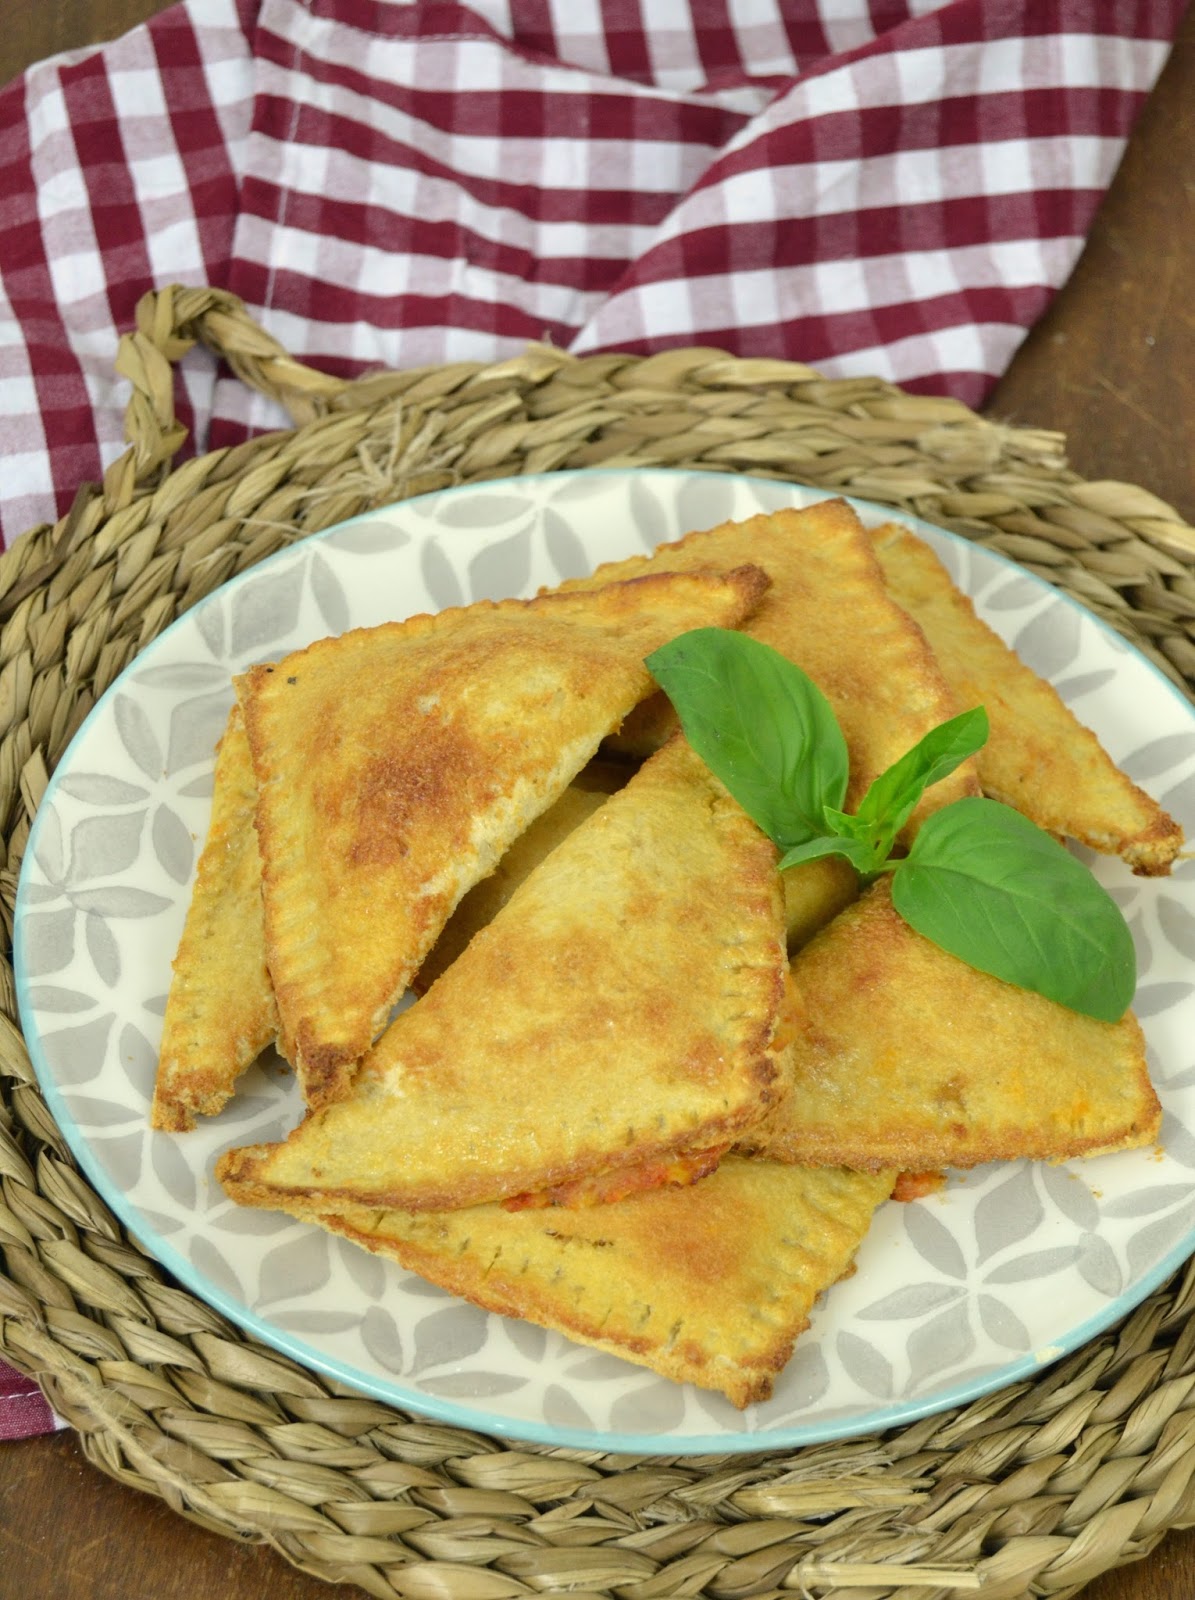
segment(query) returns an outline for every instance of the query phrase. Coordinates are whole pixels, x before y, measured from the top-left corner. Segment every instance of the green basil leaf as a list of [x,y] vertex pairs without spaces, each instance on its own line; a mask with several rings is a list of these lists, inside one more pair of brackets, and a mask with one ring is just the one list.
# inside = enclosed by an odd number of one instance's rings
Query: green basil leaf
[[858,817],[874,825],[878,842],[882,842],[885,855],[926,789],[949,775],[966,759],[977,752],[988,739],[989,723],[984,707],[977,707],[938,725],[883,773],[872,782],[857,808]]
[[1059,843],[1009,807],[988,799],[966,798],[941,809],[923,823],[908,856],[897,864],[892,879],[893,904],[912,928],[972,966],[1102,1021],[1118,1021],[1131,1002],[1136,984],[1136,960],[1131,934],[1116,904],[1088,870]]
[[836,835],[869,843],[873,841],[874,831],[871,825],[854,814],[841,811],[827,805],[823,810],[823,818],[826,829]]
[[841,805],[847,786],[848,756],[845,741],[829,702],[808,676],[773,648],[744,634],[720,628],[701,628],[684,633],[646,657],[646,665],[673,703],[689,743],[749,815],[783,851],[823,833],[823,807]]
[[863,877],[877,871],[872,847],[864,841],[845,836],[824,836],[809,840],[790,849],[781,858],[778,864],[779,871],[833,854],[844,856]]
[[826,806],[823,812],[825,828],[830,835],[851,843],[851,851],[842,849],[837,852],[849,856],[852,862],[864,877],[870,877],[881,869],[890,851],[892,840],[884,840],[876,825],[854,815]]

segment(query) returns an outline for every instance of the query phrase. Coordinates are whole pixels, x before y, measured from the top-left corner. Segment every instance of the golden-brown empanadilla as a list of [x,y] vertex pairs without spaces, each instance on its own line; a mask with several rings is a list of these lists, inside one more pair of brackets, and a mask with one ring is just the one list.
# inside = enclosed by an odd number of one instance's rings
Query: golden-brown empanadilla
[[356,1203],[408,1210],[447,1209],[525,1194],[588,1176],[726,1144],[763,1114],[776,1075],[771,1048],[786,985],[782,903],[775,849],[686,745],[676,738],[548,856],[420,1000],[398,1016],[360,1065],[348,1097],[310,1114],[284,1143],[231,1151],[217,1169],[228,1192],[243,1203],[324,1211]]
[[[950,691],[919,626],[889,597],[871,540],[856,513],[844,500],[828,500],[802,510],[783,510],[693,533],[650,554],[600,566],[591,578],[571,580],[562,588],[574,590],[646,572],[756,563],[766,569],[772,585],[741,631],[766,643],[803,668],[830,701],[846,739],[851,764],[846,808],[853,811],[869,784],[934,727],[967,708]],[[677,724],[665,696],[656,694],[629,717],[616,743],[637,755],[656,747]],[[910,833],[925,815],[959,797],[980,792],[973,762],[968,761],[927,792],[910,821]]]
[[1157,1137],[1161,1109],[1149,1079],[1140,1027],[1131,1012],[1114,1025],[1096,1020],[974,969],[915,932],[893,908],[887,880],[879,880],[808,944],[791,965],[798,1005],[789,1084],[776,1105],[743,1142],[752,1152],[796,1163],[873,1170],[892,1166],[916,1172],[1021,1158],[1057,1160],[1146,1145]]
[[659,644],[696,625],[734,625],[756,604],[768,581],[756,567],[729,573],[661,574],[583,594],[474,605],[322,640],[274,665],[255,667],[237,681],[258,783],[256,822],[262,860],[267,953],[288,1058],[293,1061],[310,1106],[338,1099],[463,892],[490,871],[511,841],[558,796],[608,733],[653,685],[642,659]]
[[887,524],[872,533],[889,591],[923,629],[958,700],[965,705],[985,705],[990,723],[990,738],[975,760],[985,793],[1017,808],[1044,829],[1079,841],[1100,852],[1119,855],[1140,875],[1167,874],[1184,840],[1181,827],[1117,767],[1092,731],[1080,723],[1051,686],[1030,669],[976,614],[971,600],[957,589],[937,556],[924,541],[899,524]]
[[253,820],[257,791],[240,709],[234,704],[216,754],[210,826],[200,858],[168,995],[151,1116],[154,1128],[178,1132],[194,1127],[196,1115],[215,1115],[232,1095],[237,1078],[278,1035],[278,1016],[267,966],[261,902],[261,868]]
[[739,1408],[768,1397],[818,1296],[847,1273],[875,1212],[892,1189],[893,1175],[816,1171],[729,1157],[712,1175],[685,1189],[658,1189],[606,1205],[511,1213],[496,1205],[419,1214],[354,1208],[345,1214],[321,1216],[318,1222],[489,1310],[523,1318],[652,1369],[667,1378],[722,1392]]

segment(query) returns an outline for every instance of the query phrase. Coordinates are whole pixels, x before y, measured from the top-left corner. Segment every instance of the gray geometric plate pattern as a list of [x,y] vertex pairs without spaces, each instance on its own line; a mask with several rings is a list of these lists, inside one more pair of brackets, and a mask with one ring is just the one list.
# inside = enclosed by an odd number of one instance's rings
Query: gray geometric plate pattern
[[[147,647],[100,702],[60,763],[35,822],[17,897],[16,957],[21,1018],[47,1100],[92,1182],[143,1245],[196,1294],[300,1362],[402,1408],[499,1435],[537,1442],[666,1453],[774,1448],[874,1431],[1028,1376],[1124,1314],[1195,1248],[1195,862],[1182,862],[1171,878],[1149,883],[1104,860],[1095,869],[1123,907],[1137,941],[1141,976],[1136,1004],[1166,1115],[1161,1148],[1061,1166],[1004,1163],[953,1177],[943,1193],[881,1209],[858,1257],[858,1272],[828,1293],[770,1400],[740,1415],[726,1402],[520,1322],[488,1315],[322,1231],[228,1201],[211,1173],[226,1147],[280,1137],[300,1116],[289,1079],[269,1060],[254,1068],[225,1112],[185,1136],[149,1132],[147,1119],[166,992],[208,812],[214,746],[231,701],[230,675],[328,634],[480,598],[520,594],[722,520],[823,498],[814,490],[739,476],[645,470],[553,474],[448,490],[361,517],[285,551],[224,586]],[[1005,561],[915,522],[992,625],[1057,688],[1121,763],[1195,835],[1195,712],[1146,660],[1079,607]],[[887,508],[861,506],[865,521],[891,520]]]

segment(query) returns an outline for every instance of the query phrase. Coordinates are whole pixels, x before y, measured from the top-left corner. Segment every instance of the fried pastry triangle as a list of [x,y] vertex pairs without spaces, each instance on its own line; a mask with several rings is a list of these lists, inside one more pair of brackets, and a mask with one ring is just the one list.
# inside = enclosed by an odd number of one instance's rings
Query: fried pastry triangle
[[872,534],[890,594],[922,627],[958,700],[965,705],[984,704],[989,716],[990,737],[975,759],[985,793],[1017,808],[1042,828],[1080,841],[1097,851],[1120,855],[1138,875],[1167,874],[1184,840],[1181,827],[1115,765],[1094,734],[1078,721],[1050,684],[1039,678],[976,614],[971,600],[957,589],[930,546],[900,525],[887,523]]
[[237,1078],[278,1034],[279,1020],[267,966],[261,900],[261,867],[253,821],[257,791],[240,709],[234,704],[217,752],[209,830],[201,855],[168,996],[151,1115],[152,1127],[179,1132],[194,1127],[196,1115],[215,1115],[232,1095]]
[[361,1064],[348,1097],[310,1114],[284,1143],[229,1151],[216,1170],[229,1193],[242,1203],[325,1211],[356,1203],[408,1210],[447,1209],[482,1203],[729,1142],[763,1113],[776,1073],[770,1050],[785,987],[783,908],[774,848],[681,739],[675,739],[548,856],[422,998],[398,1016]]
[[893,1166],[912,1171],[1022,1158],[1056,1160],[1142,1146],[1157,1137],[1161,1112],[1147,1072],[1141,1028],[1130,1013],[1115,1025],[1098,1021],[971,968],[910,928],[892,906],[886,880],[880,880],[813,939],[792,963],[797,1010],[791,1081],[775,1107],[744,1142],[752,1152],[795,1163],[873,1170]]
[[[765,568],[772,585],[742,630],[799,664],[829,699],[847,740],[851,776],[845,809],[853,810],[870,783],[932,728],[974,703],[957,704],[920,629],[888,594],[870,537],[852,508],[843,500],[830,500],[802,510],[783,510],[689,534],[678,542],[658,547],[653,554],[604,565],[589,578],[568,581],[564,588],[573,590],[653,571],[677,571],[752,562]],[[676,725],[667,698],[657,693],[629,718],[617,743],[637,755],[654,748]],[[914,814],[912,826],[933,809],[980,789],[971,761],[930,789]]]
[[491,1311],[521,1317],[654,1370],[667,1378],[719,1391],[740,1407],[768,1397],[818,1296],[848,1272],[877,1207],[891,1192],[894,1175],[817,1171],[729,1157],[713,1174],[688,1188],[656,1190],[604,1205],[511,1213],[496,1205],[427,1213],[354,1209],[316,1219],[328,1230],[343,1235]]
[[255,667],[237,681],[258,785],[256,823],[262,859],[267,951],[288,1059],[293,1061],[310,1106],[338,1098],[463,892],[490,871],[510,842],[556,798],[606,735],[653,686],[642,659],[659,644],[695,625],[735,625],[757,602],[768,581],[756,567],[728,573],[661,574],[583,594],[473,605],[319,641],[274,665]]
[[[477,884],[462,898],[413,981],[412,987],[420,994],[458,957],[476,933],[488,924],[530,872],[617,789],[611,785],[593,787],[578,780],[511,845],[492,874]],[[780,876],[784,895],[787,948],[791,955],[858,894],[858,875],[848,862],[837,856],[827,856],[788,870]]]

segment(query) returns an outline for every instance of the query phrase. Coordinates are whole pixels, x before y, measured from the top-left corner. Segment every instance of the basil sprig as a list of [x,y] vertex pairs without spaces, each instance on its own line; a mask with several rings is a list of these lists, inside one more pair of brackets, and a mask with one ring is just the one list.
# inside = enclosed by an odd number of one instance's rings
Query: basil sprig
[[894,908],[916,931],[969,965],[1097,1019],[1116,1022],[1130,1005],[1137,982],[1132,936],[1116,904],[1083,864],[1059,842],[1005,804],[972,796],[934,811],[921,825],[907,856],[892,859],[896,838],[925,791],[983,746],[989,731],[984,709],[969,710],[932,730],[872,783],[853,814],[842,810],[850,771],[845,740],[827,698],[799,667],[762,642],[728,629],[702,628],[684,634],[647,656],[646,665],[672,701],[691,746],[780,850],[782,870],[829,854],[844,855],[866,882],[890,872]]

